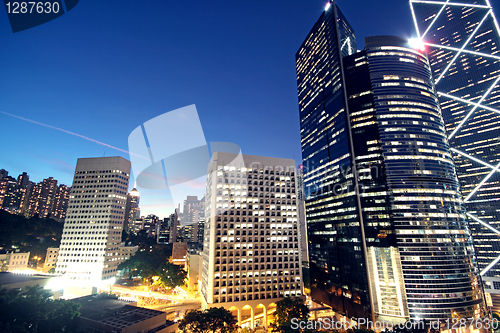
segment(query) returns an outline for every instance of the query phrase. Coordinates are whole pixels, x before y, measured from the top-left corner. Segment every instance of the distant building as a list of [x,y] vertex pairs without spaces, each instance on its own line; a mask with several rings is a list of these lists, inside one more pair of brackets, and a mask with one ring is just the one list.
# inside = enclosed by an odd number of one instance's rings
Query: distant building
[[13,252],[8,252],[4,254],[0,254],[0,261],[1,267],[0,272],[6,272],[23,271],[27,268],[30,255],[30,252],[25,253]]
[[125,213],[124,230],[128,233],[133,232],[133,222],[140,218],[140,210],[139,206],[140,200],[140,194],[135,187],[128,193],[127,198],[126,209]]
[[186,257],[187,253],[188,243],[184,242],[175,242],[174,244],[173,242],[172,255],[172,263],[176,265],[179,265],[184,266],[186,261]]
[[[67,185],[57,185],[58,181],[50,177],[37,184],[30,181],[27,173],[24,172],[18,176],[17,180],[8,176],[0,177],[0,207],[14,214],[22,215],[28,218],[38,215],[42,218],[49,217],[61,222],[64,220],[68,206],[70,189]],[[4,176],[9,172],[3,172]]]
[[160,228],[160,226],[159,217],[153,214],[151,214],[144,218],[143,219],[143,229],[141,230],[145,230],[149,238],[150,237],[156,238],[159,232]]
[[188,246],[186,257],[185,269],[188,274],[188,278],[187,289],[188,293],[196,295],[199,291],[199,285],[201,281],[202,261],[202,251],[203,247],[198,244],[200,243],[192,243],[195,247]]
[[198,222],[198,224],[196,237],[197,241],[195,241],[203,246],[204,240],[204,226],[205,222],[203,221],[202,221]]
[[46,253],[45,260],[43,268],[43,272],[46,273],[50,271],[53,267],[55,269],[59,252],[59,248],[47,248]]
[[0,207],[5,209],[7,210],[11,210],[11,207],[13,203],[14,197],[14,192],[16,188],[17,184],[17,180],[12,177],[8,176],[1,179],[0,180]]
[[136,254],[137,251],[139,247],[137,246],[126,246],[125,243],[122,243],[119,249],[119,255],[117,259],[117,261],[118,265],[126,261]]
[[178,210],[176,209],[174,214],[171,215],[170,220],[170,228],[169,243],[174,243],[177,241],[178,231]]

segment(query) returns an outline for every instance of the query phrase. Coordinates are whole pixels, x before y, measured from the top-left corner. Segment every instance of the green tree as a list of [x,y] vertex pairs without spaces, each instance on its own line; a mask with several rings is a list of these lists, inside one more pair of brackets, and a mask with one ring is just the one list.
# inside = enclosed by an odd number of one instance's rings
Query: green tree
[[187,277],[187,272],[183,270],[180,266],[170,263],[166,263],[159,268],[156,272],[156,276],[160,277],[152,284],[159,286],[163,288],[173,289],[178,286],[183,286]]
[[211,308],[204,311],[192,310],[186,313],[186,314],[179,324],[179,329],[184,332],[195,333],[233,333],[237,328],[237,320],[231,312],[221,307],[219,308]]
[[304,299],[297,297],[291,298],[287,297],[276,303],[276,310],[274,314],[274,322],[270,324],[273,333],[280,333],[305,332],[305,330],[296,329],[292,329],[292,319],[295,319],[299,321],[308,321],[309,311],[308,307],[304,303]]
[[80,314],[78,312],[80,305],[70,301],[60,300],[52,300],[50,292],[38,286],[28,287],[23,291],[12,289],[0,289],[0,325],[3,333],[26,332],[48,333],[71,332],[75,331],[75,320]]
[[157,276],[158,272],[158,268],[164,266],[167,262],[166,258],[170,257],[172,247],[170,243],[169,245],[152,245],[147,248],[143,248],[136,252],[136,254],[129,259],[118,266],[118,270],[124,270],[129,273],[129,277],[140,277],[150,281],[153,276]]

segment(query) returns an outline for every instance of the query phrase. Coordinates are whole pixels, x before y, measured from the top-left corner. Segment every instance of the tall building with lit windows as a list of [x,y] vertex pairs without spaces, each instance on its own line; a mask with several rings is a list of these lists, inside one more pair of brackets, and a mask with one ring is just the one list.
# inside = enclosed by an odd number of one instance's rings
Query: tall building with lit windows
[[131,233],[133,230],[134,221],[140,219],[140,209],[139,205],[140,201],[140,194],[138,190],[134,187],[127,195],[126,210],[125,212],[124,229],[127,233]]
[[205,202],[205,222],[201,286],[202,304],[204,308],[223,306],[237,316],[240,326],[253,328],[267,326],[267,315],[280,299],[287,296],[303,296],[300,236],[297,208],[296,168],[294,160],[278,158],[215,152],[209,164]]
[[420,51],[410,48],[407,41],[397,37],[382,36],[365,38],[365,50],[351,55],[343,54],[348,24],[333,2],[325,10],[296,55],[306,208],[312,283],[312,298],[330,305],[340,314],[351,317],[400,322],[410,319],[444,320],[456,315],[476,318],[483,314],[483,301],[474,252],[451,153],[447,142],[442,118],[427,59]]
[[114,282],[117,271],[118,260],[120,256],[119,250],[121,239],[129,181],[131,163],[121,157],[103,157],[101,158],[80,158],[77,163],[69,200],[69,205],[64,225],[60,248],[56,266],[56,273],[64,274],[65,286],[65,294],[79,296],[93,293],[96,289]]
[[489,0],[440,1],[416,1],[410,0],[410,4],[418,37],[428,56],[442,111],[447,135],[452,150],[474,240],[480,272],[487,291],[500,293],[500,124],[500,109],[498,105],[500,97],[500,30]]
[[303,161],[302,168],[309,247],[309,258],[313,299],[330,305],[337,311],[350,317],[369,318],[371,314],[362,231],[359,227],[359,214],[353,174],[348,122],[346,111],[347,102],[342,67],[342,57],[356,52],[356,41],[353,30],[333,1],[327,6],[296,54],[297,83],[300,117],[302,156]]

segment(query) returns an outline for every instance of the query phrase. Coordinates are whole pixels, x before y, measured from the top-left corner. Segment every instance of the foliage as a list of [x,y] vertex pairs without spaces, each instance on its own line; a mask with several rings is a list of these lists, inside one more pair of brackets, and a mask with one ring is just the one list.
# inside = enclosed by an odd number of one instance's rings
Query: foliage
[[139,249],[134,256],[119,265],[117,269],[121,270],[126,269],[131,277],[140,277],[148,279],[156,275],[158,268],[166,264],[167,262],[167,258],[171,256],[171,246],[163,245],[153,245],[146,249]]
[[237,328],[237,320],[231,312],[221,307],[219,308],[211,308],[204,311],[192,310],[186,313],[186,314],[179,324],[179,329],[185,332],[196,333],[229,333],[234,332]]
[[70,301],[60,300],[52,300],[50,293],[37,285],[33,287],[27,287],[22,291],[15,289],[0,289],[0,326],[4,333],[31,332],[46,333],[71,332],[75,331],[75,319],[80,315],[79,311],[80,305]]
[[31,252],[30,256],[37,256],[43,259],[45,257],[47,248],[52,247],[59,247],[63,229],[63,223],[58,222],[50,218],[44,219],[37,216],[28,219],[22,216],[12,214],[4,210],[0,210],[0,247],[7,249],[17,248],[22,252]]
[[156,272],[156,276],[160,277],[155,281],[154,281],[153,285],[158,286],[163,288],[172,289],[178,286],[184,286],[184,281],[187,277],[187,272],[183,270],[180,266],[170,263],[166,263],[159,268]]
[[118,266],[118,269],[128,271],[130,277],[140,277],[149,281],[152,285],[164,288],[173,288],[184,285],[184,280],[187,276],[187,273],[179,266],[169,263],[166,258],[170,257],[172,248],[171,244],[166,245],[152,245],[145,249],[141,249],[133,256],[128,260]]
[[304,330],[297,330],[292,329],[292,319],[295,318],[301,321],[307,321],[308,319],[309,311],[308,307],[304,304],[304,299],[297,297],[291,298],[287,297],[276,303],[276,310],[274,314],[274,322],[270,324],[273,333],[290,333],[299,331],[300,332],[304,332]]

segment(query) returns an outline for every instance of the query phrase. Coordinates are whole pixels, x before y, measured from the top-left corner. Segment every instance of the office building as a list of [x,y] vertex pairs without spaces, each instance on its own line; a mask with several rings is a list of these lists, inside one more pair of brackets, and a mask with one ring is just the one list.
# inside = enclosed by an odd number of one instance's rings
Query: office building
[[410,3],[419,41],[428,55],[445,123],[446,132],[454,158],[476,250],[479,269],[487,291],[500,293],[500,196],[500,135],[498,98],[500,97],[500,57],[497,52],[500,41],[500,31],[489,0],[451,2],[441,1],[411,1]]
[[342,73],[342,58],[356,51],[356,41],[353,30],[334,2],[330,2],[307,36],[296,55],[298,100],[299,104],[302,153],[302,169],[309,247],[309,259],[311,274],[312,298],[329,305],[342,314],[359,318],[369,318],[371,314],[362,241],[363,236],[359,227],[358,206],[353,178],[352,160],[347,122],[345,88]]
[[169,243],[173,243],[177,242],[178,234],[178,218],[179,220],[178,213],[178,209],[176,209],[174,213],[170,217],[170,226],[169,239]]
[[[204,212],[205,208],[204,206],[205,198],[198,200],[197,196],[187,196],[187,198],[184,202],[183,208],[182,219],[181,221],[184,229],[184,234],[181,241],[192,242],[198,242],[199,238],[198,236],[203,234],[203,230],[199,230],[200,222],[202,227],[204,220]],[[201,243],[203,242],[201,239]]]
[[420,52],[409,48],[407,42],[395,37],[373,37],[365,40],[366,50],[343,58],[342,47],[347,39],[346,31],[353,32],[333,2],[325,11],[297,53],[297,70],[305,192],[311,274],[313,280],[312,297],[329,305],[345,316],[399,322],[422,319],[433,320],[449,318],[454,315],[477,318],[483,314],[483,303],[474,252],[444,127],[427,60]]
[[406,300],[410,318],[447,319],[454,313],[467,318],[478,318],[484,316],[482,294],[472,241],[451,154],[444,130],[443,123],[427,60],[419,51],[409,48],[407,40],[397,37],[382,36],[365,38],[365,50],[344,59],[348,106],[362,211],[367,254],[367,263],[371,296],[376,316],[385,318],[397,313],[404,318]]
[[63,274],[69,287],[68,293],[74,295],[83,295],[91,293],[101,286],[112,283],[116,274],[125,210],[127,190],[129,184],[130,162],[120,157],[105,157],[101,158],[84,158],[78,159],[69,201],[69,206],[64,226],[56,269],[56,273]]
[[[207,175],[205,237],[201,278],[202,307],[206,308],[223,306],[237,316],[240,325],[247,327],[267,326],[267,310],[283,297],[290,296],[301,296],[303,292],[301,266],[300,240],[297,211],[295,160],[216,152],[212,156]],[[260,320],[254,319],[260,315]]]
[[127,199],[125,216],[124,229],[127,233],[133,232],[133,226],[135,220],[140,219],[140,209],[139,205],[140,201],[140,194],[135,187],[127,194]]

